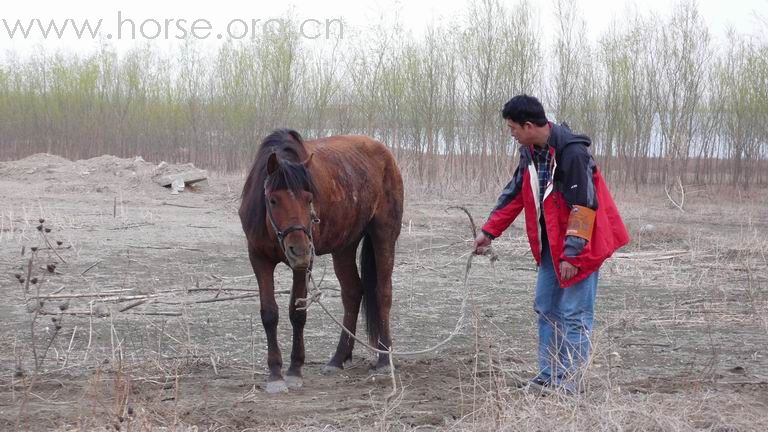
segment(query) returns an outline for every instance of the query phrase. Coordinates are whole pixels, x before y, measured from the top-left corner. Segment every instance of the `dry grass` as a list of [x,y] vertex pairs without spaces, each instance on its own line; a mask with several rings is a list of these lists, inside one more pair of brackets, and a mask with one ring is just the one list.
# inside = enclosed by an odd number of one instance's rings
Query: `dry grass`
[[[252,278],[240,268],[218,271],[189,249],[214,247],[226,235],[201,228],[198,239],[178,239],[173,261],[156,262],[167,255],[159,249],[116,248],[91,240],[127,236],[129,245],[162,247],[173,239],[157,227],[187,210],[137,206],[135,196],[122,196],[117,217],[113,217],[110,199],[107,214],[88,218],[43,202],[27,202],[0,212],[0,239],[14,249],[0,258],[16,267],[19,248],[36,240],[35,219],[44,214],[69,248],[59,252],[72,264],[51,277],[34,297],[48,296],[47,305],[69,300],[68,314],[60,332],[45,331],[51,317],[25,315],[23,329],[12,334],[13,348],[4,359],[19,364],[25,373],[0,384],[0,396],[11,408],[21,430],[283,430],[314,431],[351,430],[673,430],[760,430],[768,421],[768,388],[763,347],[768,343],[767,253],[765,199],[757,192],[741,196],[714,191],[688,195],[685,214],[668,205],[663,191],[648,190],[638,195],[618,190],[617,197],[636,242],[603,267],[593,360],[584,383],[589,391],[574,398],[520,389],[518,378],[533,376],[534,319],[530,307],[533,274],[519,222],[495,243],[502,260],[493,268],[477,259],[471,276],[477,292],[472,308],[474,319],[449,351],[401,364],[397,397],[385,404],[388,383],[372,383],[363,373],[340,381],[326,381],[294,399],[269,400],[252,384],[263,382],[263,336],[257,313],[250,316],[201,315],[213,300],[233,306],[244,301],[235,297],[255,294]],[[396,271],[401,319],[399,346],[413,347],[422,341],[405,340],[452,328],[461,293],[457,289],[470,243],[463,215],[442,212],[448,205],[468,203],[476,218],[481,220],[496,198],[488,194],[438,199],[427,189],[418,194],[411,189]],[[315,314],[306,339],[335,339],[337,330]],[[242,322],[248,327],[240,333],[227,334],[218,319]],[[267,414],[296,403],[297,417],[273,418]],[[13,285],[10,297],[19,311],[25,307],[22,291]],[[233,261],[243,253],[227,244],[216,252]],[[229,209],[231,196],[220,190],[225,197],[210,207]],[[43,361],[35,372],[32,347],[36,346]],[[130,235],[147,229],[154,244]],[[339,401],[326,394],[333,391],[353,395]],[[39,337],[31,341],[29,318]],[[712,197],[731,196],[726,205]],[[326,286],[336,283],[329,269]],[[165,312],[179,315],[164,317],[152,314]],[[194,205],[211,205],[202,199]]]

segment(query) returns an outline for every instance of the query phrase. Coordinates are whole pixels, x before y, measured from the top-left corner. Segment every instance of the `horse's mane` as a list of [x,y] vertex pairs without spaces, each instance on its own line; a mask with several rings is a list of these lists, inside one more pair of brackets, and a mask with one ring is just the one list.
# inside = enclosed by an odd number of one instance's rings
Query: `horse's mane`
[[[302,191],[315,192],[315,185],[309,172],[302,163],[308,156],[301,136],[297,131],[289,129],[277,129],[268,135],[262,142],[253,165],[245,183],[240,211],[240,216],[244,231],[250,236],[266,236],[266,220],[265,187],[271,190],[289,190],[295,193]],[[267,173],[267,166],[269,158],[273,153],[277,154],[279,163],[277,169],[270,177]]]

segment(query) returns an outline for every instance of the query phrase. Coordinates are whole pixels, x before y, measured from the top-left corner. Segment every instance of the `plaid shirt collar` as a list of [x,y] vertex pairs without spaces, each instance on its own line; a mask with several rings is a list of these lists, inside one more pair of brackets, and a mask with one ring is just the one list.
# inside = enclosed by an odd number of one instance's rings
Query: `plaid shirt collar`
[[544,198],[544,194],[552,175],[552,157],[550,153],[550,147],[547,143],[543,148],[537,146],[533,146],[533,160],[536,165],[536,167],[539,179],[539,203],[542,204]]

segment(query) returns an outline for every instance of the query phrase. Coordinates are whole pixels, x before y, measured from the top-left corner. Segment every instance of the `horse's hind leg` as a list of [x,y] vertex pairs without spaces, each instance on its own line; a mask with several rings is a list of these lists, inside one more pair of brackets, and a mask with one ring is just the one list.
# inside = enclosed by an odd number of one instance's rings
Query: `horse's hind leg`
[[[344,309],[343,324],[345,328],[355,333],[363,293],[361,281],[356,262],[357,242],[342,251],[333,254],[334,269],[341,286],[341,296]],[[323,373],[330,374],[343,369],[344,362],[351,359],[354,343],[354,339],[348,334],[342,330],[336,351],[328,363],[323,369]]]
[[[392,346],[392,341],[390,329],[390,314],[392,303],[392,275],[394,266],[395,246],[395,241],[399,232],[399,226],[396,232],[382,227],[373,230],[372,235],[376,265],[376,292],[378,308],[379,328],[379,335],[377,348],[381,350],[389,350]],[[377,372],[387,372],[390,367],[390,355],[380,353],[375,367]]]
[[306,273],[293,271],[293,287],[290,298],[289,313],[289,317],[293,330],[293,335],[291,357],[291,363],[286,375],[286,382],[289,388],[300,388],[303,384],[301,370],[305,362],[304,329],[307,315],[306,310],[297,310],[296,298],[306,298],[307,294],[306,277]]
[[[395,182],[389,191],[383,203],[369,226],[369,233],[375,258],[376,274],[376,293],[378,309],[378,329],[379,335],[377,348],[388,351],[392,346],[392,342],[390,330],[390,314],[392,303],[392,276],[394,267],[396,244],[401,229],[403,209],[402,183]],[[376,368],[376,372],[384,372],[390,369],[390,355],[379,353]]]

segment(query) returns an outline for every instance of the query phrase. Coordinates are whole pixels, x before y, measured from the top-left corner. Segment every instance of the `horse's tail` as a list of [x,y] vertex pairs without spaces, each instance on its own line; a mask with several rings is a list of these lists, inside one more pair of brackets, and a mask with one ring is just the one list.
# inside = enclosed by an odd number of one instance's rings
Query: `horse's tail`
[[378,348],[379,343],[381,317],[380,316],[377,292],[377,278],[376,263],[373,244],[369,234],[364,234],[361,257],[361,276],[363,288],[363,297],[362,299],[365,312],[367,333],[371,345]]

